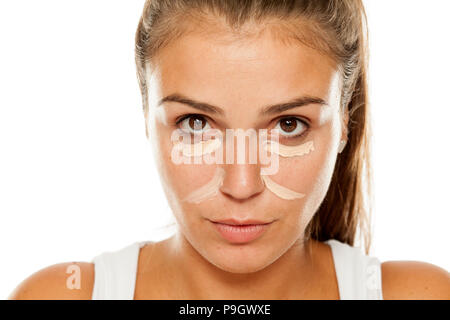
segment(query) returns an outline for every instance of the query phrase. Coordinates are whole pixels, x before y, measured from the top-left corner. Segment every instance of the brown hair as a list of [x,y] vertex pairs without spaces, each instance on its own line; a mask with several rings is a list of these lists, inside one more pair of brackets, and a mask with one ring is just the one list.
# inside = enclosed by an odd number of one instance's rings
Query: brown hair
[[[369,140],[371,133],[367,86],[367,20],[362,0],[174,0],[147,0],[136,32],[135,54],[138,80],[142,96],[144,114],[148,112],[147,64],[151,64],[158,51],[172,41],[191,31],[194,25],[216,25],[227,26],[226,30],[236,35],[248,36],[245,25],[270,25],[273,30],[280,31],[277,35],[289,35],[288,39],[296,39],[309,46],[326,53],[335,60],[342,76],[341,111],[348,110],[347,145],[337,159],[331,183],[324,199],[305,231],[305,239],[311,238],[321,241],[335,239],[353,246],[358,235],[364,244],[366,254],[369,253],[371,242],[371,184],[370,147]],[[208,28],[200,28],[203,32],[207,32]]]

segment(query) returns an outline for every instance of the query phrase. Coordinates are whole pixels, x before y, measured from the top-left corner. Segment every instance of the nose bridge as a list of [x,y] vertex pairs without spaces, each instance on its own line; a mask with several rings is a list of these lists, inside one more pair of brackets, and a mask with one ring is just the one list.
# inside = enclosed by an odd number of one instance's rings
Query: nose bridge
[[222,186],[221,191],[231,197],[241,200],[249,198],[263,191],[264,187],[264,183],[260,175],[261,168],[258,153],[258,142],[256,130],[245,132],[237,130],[227,132],[226,143],[226,154],[227,160],[224,165],[225,174]]

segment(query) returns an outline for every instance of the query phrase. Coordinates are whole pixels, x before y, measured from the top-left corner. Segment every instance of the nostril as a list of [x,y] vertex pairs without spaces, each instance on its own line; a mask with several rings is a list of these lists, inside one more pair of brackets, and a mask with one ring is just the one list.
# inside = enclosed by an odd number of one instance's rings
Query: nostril
[[241,165],[237,164],[233,164],[224,166],[225,172],[224,179],[219,191],[236,201],[243,201],[257,197],[264,189],[264,183],[261,178],[260,173],[260,166],[248,164]]
[[226,186],[222,186],[220,190],[223,195],[229,199],[233,201],[241,203],[255,198],[259,196],[264,190],[264,188],[261,188],[254,186],[230,188]]

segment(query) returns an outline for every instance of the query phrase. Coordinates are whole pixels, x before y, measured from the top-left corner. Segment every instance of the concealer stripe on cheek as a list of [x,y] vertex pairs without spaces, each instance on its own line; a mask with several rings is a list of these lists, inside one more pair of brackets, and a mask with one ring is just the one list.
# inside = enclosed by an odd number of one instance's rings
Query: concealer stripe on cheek
[[214,176],[208,183],[196,190],[192,192],[186,197],[182,200],[184,201],[197,204],[203,201],[211,198],[217,195],[219,188],[222,186],[225,174],[225,170],[223,168],[217,167]]
[[[288,146],[280,144],[277,141],[267,140],[267,142],[264,146],[264,148],[272,153],[275,153],[283,157],[297,157],[302,156],[308,154],[312,151],[314,151],[314,144],[312,140],[302,144],[298,146]],[[267,175],[261,172],[261,177],[266,187],[273,193],[282,199],[287,200],[291,200],[303,198],[305,194],[296,192],[280,185],[276,183]]]
[[267,140],[267,142],[264,146],[265,150],[276,153],[283,157],[289,157],[302,156],[308,154],[312,151],[314,151],[314,143],[312,140],[297,146],[289,146],[283,145],[275,141]]
[[303,198],[306,194],[298,193],[280,185],[276,183],[266,175],[261,175],[263,181],[267,188],[276,195],[281,198],[285,200],[291,200]]

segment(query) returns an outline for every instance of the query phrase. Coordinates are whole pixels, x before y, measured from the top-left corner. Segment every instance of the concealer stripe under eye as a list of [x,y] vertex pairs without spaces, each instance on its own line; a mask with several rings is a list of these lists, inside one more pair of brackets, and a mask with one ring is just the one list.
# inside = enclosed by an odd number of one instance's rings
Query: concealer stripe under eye
[[289,146],[283,145],[275,141],[267,140],[267,143],[264,144],[264,150],[276,153],[283,157],[289,157],[302,156],[309,153],[314,150],[314,143],[312,140],[297,146]]
[[193,144],[186,144],[181,142],[181,141],[174,143],[174,147],[181,149],[183,156],[190,157],[196,157],[205,155],[213,152],[220,148],[221,144],[220,139],[212,139],[205,141],[201,141],[197,143]]

